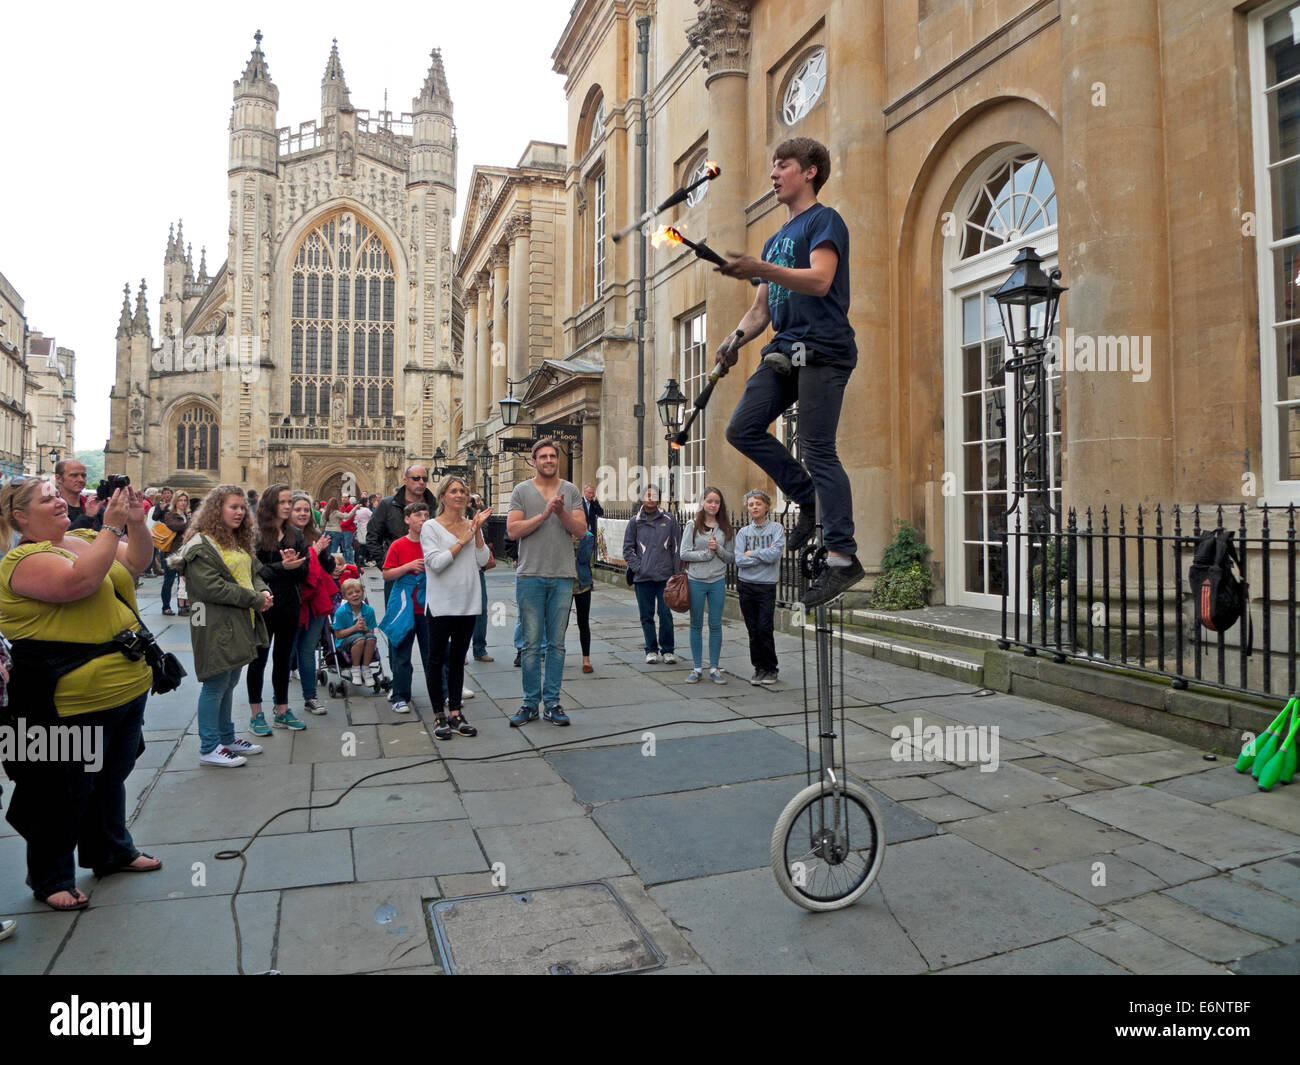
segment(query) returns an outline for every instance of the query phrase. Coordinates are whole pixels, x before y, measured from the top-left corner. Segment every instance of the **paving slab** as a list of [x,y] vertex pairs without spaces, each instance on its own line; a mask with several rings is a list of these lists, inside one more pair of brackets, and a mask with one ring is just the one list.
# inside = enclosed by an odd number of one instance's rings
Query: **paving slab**
[[948,791],[988,810],[1007,810],[1036,804],[1063,797],[1077,794],[1076,789],[1066,784],[1023,769],[1012,763],[1004,763],[993,772],[984,772],[982,767],[972,766],[944,775],[938,783]]
[[1020,768],[1035,772],[1080,791],[1091,791],[1112,788],[1123,787],[1127,782],[1095,772],[1052,756],[1040,755],[1035,757],[1014,760],[1014,764]]
[[1241,867],[1232,872],[1232,878],[1248,881],[1296,902],[1300,902],[1300,856],[1288,856]]
[[462,819],[467,815],[451,782],[427,782],[414,784],[398,784],[387,787],[357,788],[348,793],[337,806],[320,808],[343,795],[342,791],[313,791],[311,797],[311,826],[313,831],[336,828],[349,828],[370,825],[388,825],[414,822]]
[[1272,892],[1229,876],[1219,875],[1170,888],[1163,892],[1168,897],[1176,899],[1221,922],[1285,944],[1300,941],[1300,906]]
[[1290,834],[1300,831],[1300,798],[1300,788],[1289,786],[1266,792],[1257,790],[1253,793],[1214,803],[1214,808],[1278,829]]
[[482,791],[462,793],[461,800],[465,810],[476,828],[510,825],[541,824],[571,817],[585,817],[589,809],[576,800],[572,788],[567,784],[562,782],[528,788],[512,789],[504,791]]
[[470,762],[452,763],[455,783],[461,792],[500,791],[563,783],[563,779],[549,763],[539,757],[528,756],[515,758],[504,758],[477,764]]
[[[230,974],[236,972],[236,940],[228,896],[138,902],[83,910],[51,971],[54,975],[182,975]],[[276,939],[278,892],[242,893],[237,901],[245,973],[260,973],[271,969],[271,948]]]
[[1126,975],[1126,970],[1069,938],[1063,938],[940,970],[939,975]]
[[1098,954],[1115,962],[1131,972],[1140,975],[1227,975],[1227,970],[1204,960],[1131,921],[1120,919],[1099,927],[1090,928],[1074,933],[1071,938]]
[[967,724],[982,725],[997,725],[1004,739],[1019,740],[1086,727],[1096,721],[1086,715],[1011,695],[997,694],[983,697],[957,696],[931,700],[919,700],[900,710],[912,710],[925,716],[928,722],[931,713],[938,713]]
[[1039,874],[1094,905],[1103,906],[1111,902],[1140,895],[1163,888],[1167,884],[1149,870],[1111,854],[1105,854],[1045,867],[1038,870]]
[[925,777],[909,776],[892,779],[884,779],[872,785],[877,791],[897,801],[903,801],[949,795],[946,791],[935,782]]
[[1248,773],[1237,773],[1233,765],[1222,765],[1205,771],[1162,781],[1156,785],[1158,789],[1180,797],[1207,804],[1212,804],[1242,795],[1251,795],[1257,793],[1257,784]]
[[[247,837],[274,814],[292,807],[305,807],[310,801],[311,765],[259,765],[252,761],[243,767],[194,769],[161,774],[131,829],[132,835],[157,843]],[[308,831],[307,812],[303,810],[281,815],[263,831],[265,835]]]
[[[890,758],[895,742],[888,736],[869,729],[850,721],[846,723],[843,742],[845,752],[844,759],[846,763],[861,762]],[[819,747],[818,731],[815,726],[806,732],[804,725],[800,723],[771,727],[771,731],[803,747],[806,745],[815,752]],[[835,743],[837,760],[840,756],[841,740],[837,739]]]
[[1101,911],[1028,872],[956,836],[946,834],[889,847],[878,882],[891,911],[926,960],[928,969],[940,969],[1066,935],[1103,920]]
[[907,777],[923,777],[934,781],[941,774],[955,771],[957,767],[946,763],[915,761],[904,762],[886,759],[863,762],[849,762],[848,767],[850,772],[861,780],[871,782],[887,779],[895,779]]
[[398,758],[369,759],[361,761],[319,763],[314,766],[312,781],[315,790],[341,790],[355,784],[359,787],[387,787],[392,785],[444,781],[448,779],[448,771],[445,762],[435,757],[406,756]]
[[956,796],[947,794],[934,797],[905,801],[901,805],[934,823],[944,823],[978,817],[989,812],[985,809]]
[[293,735],[292,763],[296,764],[375,759],[381,757],[381,750],[378,745],[376,725],[355,725],[343,727],[310,727]]
[[641,743],[587,751],[551,753],[547,759],[573,788],[580,802],[598,802],[629,797],[690,790],[704,787],[802,773],[807,766],[804,748],[763,728],[685,739],[656,741],[653,757],[642,754],[647,748]]
[[14,911],[3,911],[6,917],[13,917],[19,923],[16,931],[0,947],[0,972],[7,976],[26,975],[42,975],[47,971],[72,925],[79,915],[74,913],[57,913],[47,910],[43,913],[32,913],[14,917]]
[[1231,970],[1242,975],[1300,975],[1300,944],[1292,944],[1252,955],[1230,965]]
[[[665,912],[709,969],[720,974],[826,974],[830,973],[901,974],[924,972],[927,965],[883,902],[879,888],[873,885],[854,906],[828,913],[809,913],[780,893],[769,867],[694,879],[649,888],[648,894]],[[719,899],[729,900],[730,905],[719,905]]]
[[701,964],[700,959],[680,930],[650,895],[645,887],[636,876],[607,879],[608,883],[617,893],[629,910],[665,957],[665,968],[676,967],[685,973],[685,966]]
[[1216,874],[1216,870],[1212,867],[1155,843],[1148,841],[1119,848],[1115,851],[1117,857],[1132,862],[1153,873],[1168,886]]
[[1025,744],[1047,754],[1078,764],[1090,759],[1109,755],[1144,752],[1171,748],[1179,745],[1173,741],[1107,722],[1100,723],[1082,728],[1026,739]]
[[947,830],[1026,869],[1041,869],[1071,861],[1100,859],[1110,851],[1137,841],[1135,837],[1055,804],[1004,811],[952,824]]
[[1214,767],[1214,763],[1206,762],[1199,751],[1189,748],[1179,747],[1173,749],[1149,752],[1112,755],[1083,760],[1079,763],[1083,768],[1133,784],[1167,780],[1171,778],[1201,773]]
[[1300,837],[1258,824],[1217,807],[1207,808],[1200,804],[1171,795],[1154,788],[1132,786],[1121,789],[1068,797],[1061,801],[1073,810],[1172,849],[1223,870],[1300,850]]
[[432,965],[436,960],[428,938],[422,900],[437,897],[437,884],[431,877],[306,888],[284,892],[281,904],[276,966],[282,973],[319,975],[357,973],[402,967]]
[[484,828],[478,834],[490,864],[502,863],[506,880],[511,890],[528,889],[630,875],[633,870],[596,825],[586,818],[569,818],[549,824]]
[[365,881],[426,877],[488,870],[488,866],[474,833],[472,824],[464,819],[443,821],[359,827],[352,830],[352,850],[355,857],[357,881]]
[[1271,947],[1277,944],[1220,922],[1195,909],[1161,893],[1153,893],[1133,899],[1111,904],[1108,908],[1114,913],[1144,927],[1149,931],[1203,958],[1216,962],[1232,961]]

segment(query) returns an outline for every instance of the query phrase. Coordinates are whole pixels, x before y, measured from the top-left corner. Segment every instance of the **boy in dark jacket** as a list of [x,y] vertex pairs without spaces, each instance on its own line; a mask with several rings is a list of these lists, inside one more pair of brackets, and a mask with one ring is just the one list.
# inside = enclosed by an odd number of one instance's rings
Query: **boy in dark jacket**
[[[677,663],[672,613],[663,597],[667,582],[680,568],[680,551],[681,530],[674,518],[659,508],[660,491],[651,485],[643,493],[641,509],[626,527],[623,549],[637,598],[644,635],[647,664]],[[659,615],[659,629],[657,638],[654,623],[656,607]]]

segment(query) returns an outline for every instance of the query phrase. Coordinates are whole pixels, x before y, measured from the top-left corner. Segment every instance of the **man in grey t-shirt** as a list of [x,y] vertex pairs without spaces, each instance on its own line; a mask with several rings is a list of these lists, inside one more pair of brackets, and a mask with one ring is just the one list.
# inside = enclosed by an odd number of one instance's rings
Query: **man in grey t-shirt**
[[[559,447],[550,438],[535,442],[532,453],[536,476],[515,486],[507,510],[507,535],[518,543],[518,563],[516,569],[516,598],[523,630],[524,647],[522,653],[523,704],[509,722],[514,728],[537,719],[539,700],[544,707],[543,716],[556,725],[570,724],[559,700],[565,653],[564,639],[571,607],[573,582],[576,574],[572,537],[586,534],[587,524],[578,487],[558,477]],[[544,682],[541,673],[541,644],[544,635],[547,646]]]

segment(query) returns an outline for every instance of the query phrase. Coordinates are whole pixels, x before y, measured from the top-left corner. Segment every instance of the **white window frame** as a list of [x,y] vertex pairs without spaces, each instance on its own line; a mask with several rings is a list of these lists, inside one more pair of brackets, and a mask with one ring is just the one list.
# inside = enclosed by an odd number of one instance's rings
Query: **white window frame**
[[1283,458],[1279,444],[1278,411],[1286,399],[1278,395],[1278,354],[1273,251],[1300,241],[1300,235],[1273,241],[1273,209],[1270,183],[1268,113],[1264,80],[1265,57],[1264,24],[1268,18],[1295,5],[1295,0],[1279,0],[1247,15],[1255,187],[1255,243],[1257,260],[1258,318],[1260,350],[1262,490],[1261,503],[1284,504],[1300,502],[1300,480],[1283,478]]
[[[682,393],[688,398],[683,416],[688,416],[698,395],[705,385],[711,368],[707,347],[707,306],[699,306],[678,319],[678,377]],[[707,454],[703,420],[699,419],[692,427],[691,433],[679,454],[680,459],[675,496],[679,502],[687,498],[686,488],[690,487],[693,497],[707,486],[703,483],[687,482],[685,473],[686,469],[707,470]],[[692,328],[695,322],[700,322],[698,345],[691,342]]]
[[606,171],[602,168],[595,178],[593,184],[593,301],[600,299],[604,292],[606,283],[606,217]]

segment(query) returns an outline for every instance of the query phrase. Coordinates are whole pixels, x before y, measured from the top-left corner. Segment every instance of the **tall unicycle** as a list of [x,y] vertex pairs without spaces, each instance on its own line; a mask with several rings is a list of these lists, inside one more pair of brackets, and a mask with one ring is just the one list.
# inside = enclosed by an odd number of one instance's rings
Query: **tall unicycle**
[[[814,698],[810,700],[805,642],[804,663],[804,708],[808,750],[808,784],[792,798],[778,818],[771,838],[771,863],[779,888],[795,903],[811,911],[831,911],[851,905],[867,891],[876,878],[884,858],[885,836],[882,817],[869,792],[847,778],[844,744],[843,651],[840,646],[840,715],[836,731],[832,608],[825,604],[814,608],[816,677]],[[815,580],[827,563],[820,522],[814,539],[800,557],[800,570],[807,584]],[[810,732],[814,722],[817,728],[817,767],[814,775]],[[843,599],[837,607],[842,632]]]

